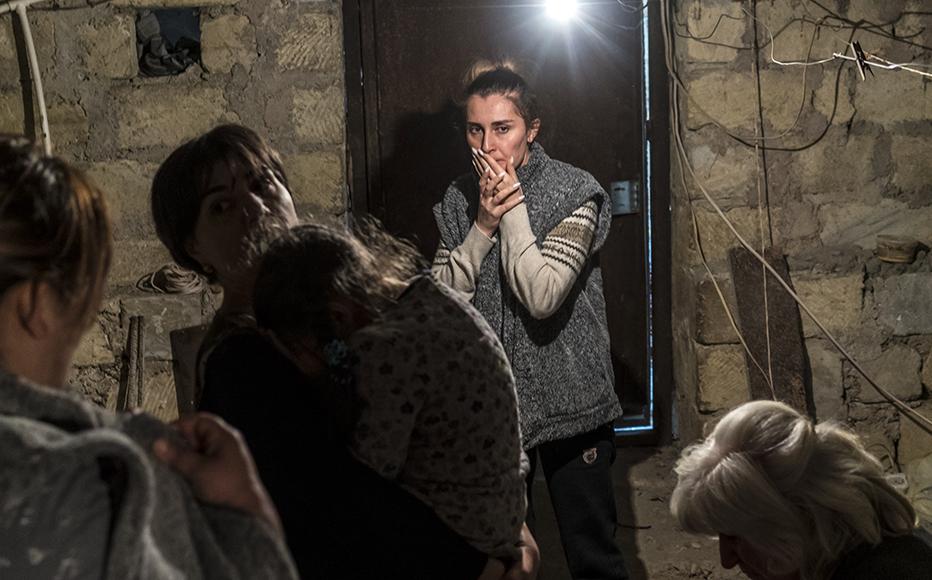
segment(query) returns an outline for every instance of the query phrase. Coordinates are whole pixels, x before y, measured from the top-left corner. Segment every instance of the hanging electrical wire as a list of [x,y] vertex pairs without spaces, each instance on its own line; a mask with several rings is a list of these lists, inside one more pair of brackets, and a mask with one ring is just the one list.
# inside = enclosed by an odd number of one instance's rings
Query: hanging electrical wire
[[[811,148],[823,139],[834,122],[837,113],[841,77],[844,61],[855,60],[851,57],[839,58],[833,57],[814,61],[810,64],[826,64],[833,61],[840,61],[835,73],[831,113],[820,131],[810,140],[799,145],[774,145],[769,143],[781,141],[798,126],[800,115],[796,116],[794,122],[780,134],[768,136],[756,136],[744,135],[718,121],[698,104],[678,75],[671,72],[674,81],[691,102],[691,106],[708,119],[708,123],[720,129],[731,139],[750,148],[760,147],[762,151],[798,152]],[[761,44],[758,49],[770,46],[773,61],[775,40],[795,22],[804,22],[814,26],[813,35],[805,62],[808,64],[815,35],[824,28],[837,32],[845,30],[849,31],[848,38],[839,43],[847,48],[852,42],[856,31],[869,28],[875,33],[885,26],[893,26],[909,15],[928,16],[932,12],[914,11],[905,11],[889,22],[880,24],[865,20],[853,21],[826,9],[826,15],[815,18],[803,4],[809,16],[791,18],[774,32],[755,16],[751,16],[768,30],[769,40]],[[672,35],[709,45],[728,47],[737,50],[754,50],[755,46],[735,45],[710,41],[724,20],[741,20],[741,18],[728,14],[720,14],[710,32],[702,35],[693,34],[685,21],[678,21],[674,10],[671,17],[676,24],[672,29]],[[890,40],[932,52],[932,48],[908,41],[908,37],[885,33],[881,35]],[[885,61],[876,55],[872,55],[877,63],[883,64],[886,69],[926,66],[915,63],[905,63],[899,65]],[[803,103],[806,95],[806,78],[804,72],[803,83]],[[665,1],[663,5],[672,10],[669,2]],[[926,76],[930,75],[921,71],[912,71]],[[740,7],[746,14],[750,14],[746,8]],[[820,9],[825,8],[815,2]]]

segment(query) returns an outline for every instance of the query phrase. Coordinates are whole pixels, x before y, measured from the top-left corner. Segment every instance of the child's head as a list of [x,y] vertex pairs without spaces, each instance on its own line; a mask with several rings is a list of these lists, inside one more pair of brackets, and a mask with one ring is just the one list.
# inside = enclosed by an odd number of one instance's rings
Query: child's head
[[351,233],[322,225],[303,225],[292,229],[272,244],[262,260],[254,291],[254,309],[259,327],[273,333],[281,345],[298,358],[302,352],[315,351],[319,359],[325,347],[336,339],[343,340],[379,316],[383,309],[396,298],[405,281],[417,271],[419,257],[410,245],[391,237],[375,226],[364,226],[361,238]]

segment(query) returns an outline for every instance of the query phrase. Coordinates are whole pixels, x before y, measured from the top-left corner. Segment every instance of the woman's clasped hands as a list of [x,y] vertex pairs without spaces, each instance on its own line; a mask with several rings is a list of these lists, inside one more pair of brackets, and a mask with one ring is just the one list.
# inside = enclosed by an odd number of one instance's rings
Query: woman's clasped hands
[[504,162],[504,168],[491,156],[480,149],[472,148],[472,157],[473,165],[479,177],[479,184],[480,196],[476,225],[482,233],[491,238],[498,228],[501,218],[509,211],[524,201],[525,197],[516,173],[513,157]]

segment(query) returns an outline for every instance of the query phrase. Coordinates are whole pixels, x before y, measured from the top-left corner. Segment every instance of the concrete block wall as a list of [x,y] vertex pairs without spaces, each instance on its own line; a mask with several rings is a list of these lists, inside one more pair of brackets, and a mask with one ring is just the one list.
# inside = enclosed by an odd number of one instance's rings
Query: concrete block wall
[[[210,292],[188,295],[148,295],[134,288],[138,279],[171,260],[155,235],[149,211],[149,187],[158,164],[178,145],[222,122],[239,122],[267,136],[283,156],[300,214],[331,222],[342,220],[346,211],[345,131],[341,6],[339,1],[195,0],[117,0],[91,8],[28,11],[45,85],[54,152],[86,170],[107,194],[114,225],[116,251],[105,305],[77,353],[73,382],[87,396],[103,406],[115,406],[130,316],[146,315],[147,409],[169,418],[176,412],[171,374],[170,330],[209,321],[220,296]],[[198,10],[203,60],[176,77],[148,78],[140,77],[134,24],[139,10],[183,8]],[[36,105],[24,102],[22,83],[30,82],[20,69],[20,41],[10,14],[0,16],[0,132],[33,133],[35,128],[25,125],[38,117]]]
[[[836,61],[811,67],[781,66],[770,62],[771,54],[779,61],[819,60],[845,50],[850,30],[815,29],[812,4],[796,1],[757,1],[762,119],[769,146],[787,149],[766,151],[770,210],[758,211],[759,152],[726,135],[726,131],[751,141],[758,133],[757,81],[753,67],[751,3],[728,0],[684,0],[677,3],[676,59],[688,94],[680,102],[686,151],[700,181],[743,235],[758,248],[768,231],[788,257],[792,281],[800,296],[878,382],[924,414],[932,414],[932,257],[921,251],[912,264],[885,264],[876,257],[877,234],[899,234],[932,245],[932,90],[932,84],[917,75],[880,70],[862,82],[853,64]],[[717,417],[749,396],[744,354],[696,248],[690,210],[695,210],[703,251],[733,310],[735,302],[726,252],[738,243],[699,192],[696,181],[689,176],[684,190],[673,149],[674,323],[678,416],[683,440],[697,438]],[[906,463],[932,453],[932,439],[906,420],[868,386],[807,317],[801,313],[817,415],[846,422],[870,441],[874,453]],[[932,31],[912,11],[922,10],[920,0],[855,0],[825,4],[846,19],[890,23],[881,29],[926,46],[932,45]],[[895,62],[909,62],[924,54],[921,49],[861,30],[854,33],[864,49]]]

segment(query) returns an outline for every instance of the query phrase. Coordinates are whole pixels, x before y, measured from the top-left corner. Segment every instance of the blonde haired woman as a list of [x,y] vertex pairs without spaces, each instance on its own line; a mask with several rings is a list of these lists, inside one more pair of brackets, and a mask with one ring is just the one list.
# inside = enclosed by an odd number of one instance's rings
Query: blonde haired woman
[[676,467],[678,482],[671,500],[672,513],[687,532],[719,535],[722,566],[729,568],[737,566],[753,580],[850,580],[886,578],[901,580],[932,578],[932,548],[912,534],[917,517],[907,500],[886,482],[879,462],[865,451],[857,436],[830,422],[816,425],[787,405],[770,401],[756,401],[745,404],[726,414],[706,441],[685,449]]

